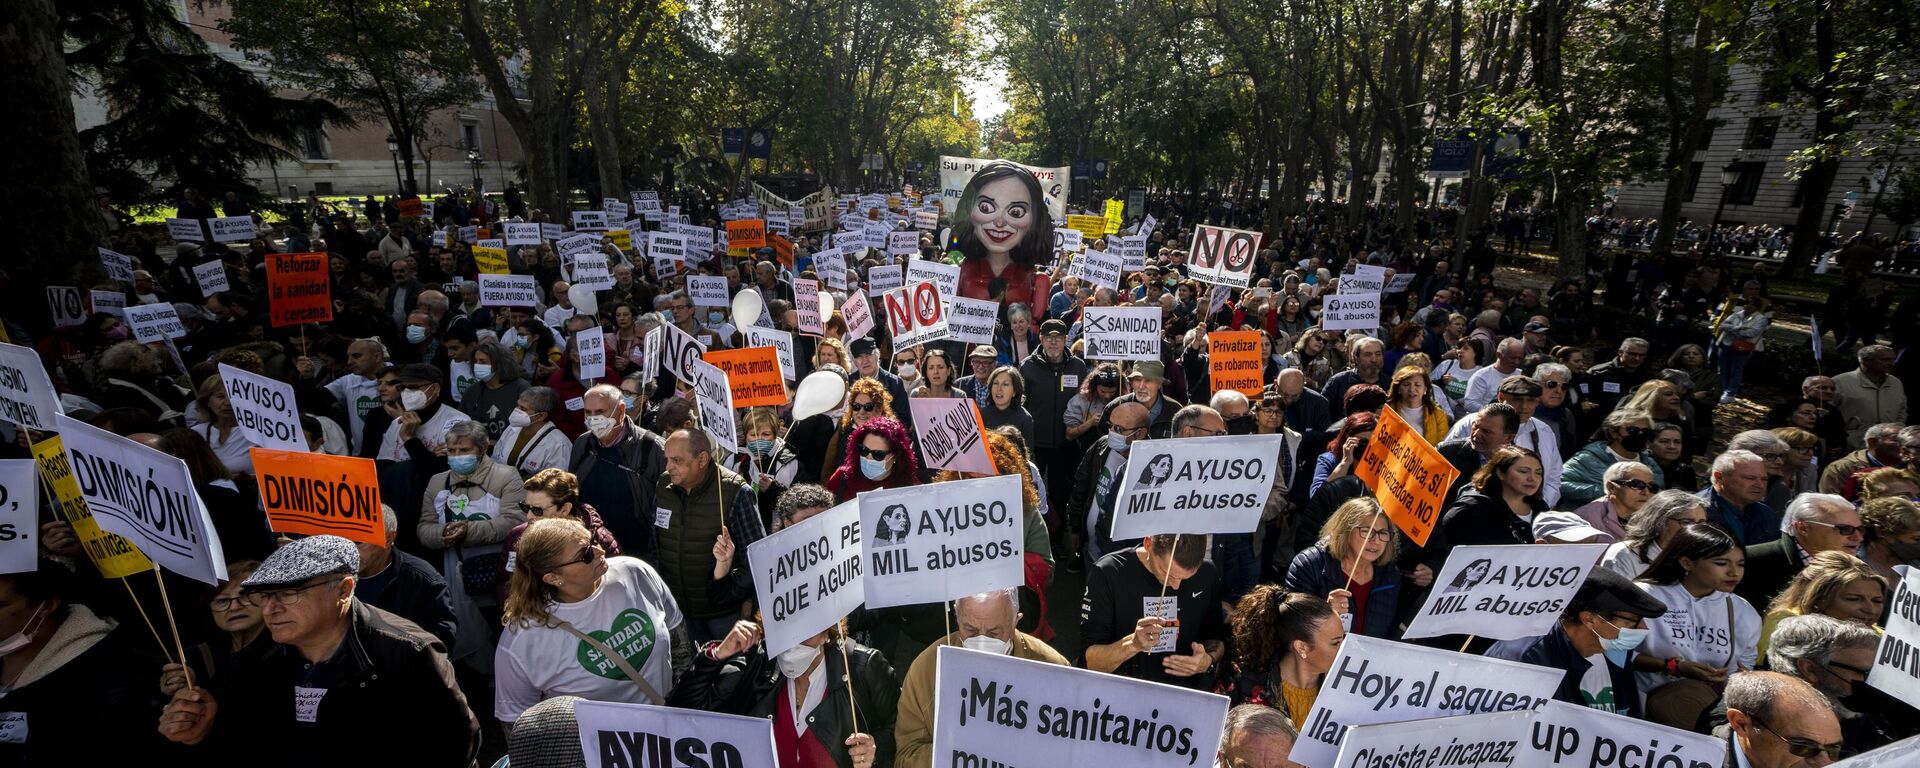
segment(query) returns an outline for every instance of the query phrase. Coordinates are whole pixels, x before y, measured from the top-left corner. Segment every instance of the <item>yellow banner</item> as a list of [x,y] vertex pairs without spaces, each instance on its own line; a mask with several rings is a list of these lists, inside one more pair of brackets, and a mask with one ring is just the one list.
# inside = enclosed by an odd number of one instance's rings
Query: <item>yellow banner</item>
[[507,255],[505,249],[475,246],[470,249],[480,274],[509,274]]
[[630,230],[624,229],[610,229],[602,233],[604,237],[623,251],[631,252],[632,248],[632,236]]
[[1080,231],[1090,244],[1092,239],[1102,237],[1105,233],[1106,219],[1100,216],[1080,215],[1070,215],[1067,217],[1068,223],[1068,228]]
[[153,564],[131,541],[102,530],[88,510],[77,481],[70,468],[60,439],[56,434],[34,445],[33,452],[39,472],[54,491],[60,512],[72,526],[82,546],[99,571],[108,578],[123,578],[153,569]]
[[1120,231],[1124,224],[1124,200],[1108,200],[1105,206],[1105,225],[1107,231],[1116,233]]

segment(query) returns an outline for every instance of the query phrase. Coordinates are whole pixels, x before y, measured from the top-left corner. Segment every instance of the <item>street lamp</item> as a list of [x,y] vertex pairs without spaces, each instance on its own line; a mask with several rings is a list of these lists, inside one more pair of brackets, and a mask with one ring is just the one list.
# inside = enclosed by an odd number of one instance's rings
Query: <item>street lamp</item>
[[398,154],[399,144],[395,136],[390,132],[386,137],[386,145],[391,157],[394,169],[396,180],[396,189],[398,193],[404,195],[404,185],[399,168],[397,154]]
[[1737,160],[1731,162],[1721,169],[1719,180],[1721,189],[1717,206],[1707,237],[1707,253],[1712,254],[1717,252],[1718,242],[1717,230],[1720,220],[1734,183],[1738,179],[1739,171]]
[[480,150],[477,148],[470,148],[467,152],[467,160],[473,170],[473,187],[478,192],[482,187],[482,180],[480,176],[482,166],[484,161]]

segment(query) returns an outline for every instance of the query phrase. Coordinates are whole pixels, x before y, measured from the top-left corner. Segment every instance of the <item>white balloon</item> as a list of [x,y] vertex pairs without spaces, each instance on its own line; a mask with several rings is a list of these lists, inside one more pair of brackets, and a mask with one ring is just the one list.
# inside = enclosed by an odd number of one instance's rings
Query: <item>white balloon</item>
[[823,290],[818,293],[819,315],[823,323],[828,319],[831,318],[835,308],[834,303],[835,300],[833,294]]
[[567,294],[577,313],[590,315],[598,313],[597,298],[592,287],[584,285],[573,285],[568,290]]
[[811,373],[800,382],[795,394],[792,415],[795,421],[831,411],[840,404],[846,393],[847,384],[843,376],[832,371],[823,370]]
[[758,291],[752,290],[742,290],[732,298],[732,313],[735,325],[742,328],[752,326],[760,317],[764,310],[764,303]]

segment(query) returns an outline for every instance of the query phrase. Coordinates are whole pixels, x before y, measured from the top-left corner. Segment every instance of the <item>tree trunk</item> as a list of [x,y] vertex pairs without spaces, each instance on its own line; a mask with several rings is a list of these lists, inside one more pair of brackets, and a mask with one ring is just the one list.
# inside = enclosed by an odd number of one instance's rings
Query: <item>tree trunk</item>
[[597,78],[586,99],[589,130],[593,140],[595,163],[602,197],[626,197],[626,186],[622,171],[620,143],[620,86],[617,75],[610,73],[604,77]]
[[77,265],[98,265],[95,248],[101,241],[105,224],[96,211],[91,182],[70,99],[73,92],[57,25],[58,15],[51,0],[22,0],[6,4],[0,12],[0,47],[11,52],[10,66],[0,67],[0,90],[14,99],[13,140],[6,142],[9,174],[16,182],[0,186],[0,207],[16,220],[33,224],[16,228],[11,244],[14,252],[6,267],[12,278],[8,283],[9,316],[37,333],[52,325],[42,290],[51,283],[76,281]]
[[[1674,132],[1666,162],[1667,178],[1655,240],[1651,245],[1652,253],[1662,253],[1671,249],[1680,216],[1680,210],[1691,170],[1691,159],[1698,146],[1700,136],[1705,126],[1708,113],[1722,95],[1718,77],[1713,70],[1712,40],[1718,35],[1711,13],[1701,10],[1695,23],[1689,67],[1693,85],[1690,101],[1686,106],[1683,117],[1669,127]],[[1670,114],[1681,116],[1681,110],[1669,108]]]

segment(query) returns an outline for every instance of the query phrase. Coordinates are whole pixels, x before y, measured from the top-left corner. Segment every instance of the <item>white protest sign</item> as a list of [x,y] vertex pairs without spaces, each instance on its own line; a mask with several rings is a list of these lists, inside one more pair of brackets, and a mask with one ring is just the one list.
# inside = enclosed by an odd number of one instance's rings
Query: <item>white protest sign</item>
[[1202,281],[1237,288],[1247,288],[1261,236],[1258,232],[1200,225],[1196,229],[1189,256],[1189,276]]
[[982,438],[982,425],[975,401],[971,397],[959,398],[910,398],[909,404],[924,465],[929,468],[986,474],[992,474],[996,471]]
[[565,225],[560,223],[548,222],[541,222],[539,225],[542,239],[551,241],[560,239],[566,232]]
[[922,282],[888,292],[882,297],[895,349],[903,349],[933,341],[946,339],[950,333],[942,298],[936,286],[930,282]]
[[1113,249],[1122,259],[1123,274],[1129,274],[1145,270],[1146,235],[1135,235],[1133,236],[1117,236],[1109,239]]
[[554,248],[564,263],[569,262],[583,254],[597,252],[600,246],[600,237],[590,233],[583,233],[568,237],[555,243]]
[[608,255],[601,253],[583,253],[574,258],[572,270],[572,284],[589,287],[595,290],[611,289],[615,282],[608,265]]
[[794,336],[790,333],[756,325],[741,329],[746,341],[746,347],[773,347],[776,351],[782,371],[783,379],[789,382],[797,381],[794,360]]
[[98,249],[101,264],[111,280],[131,283],[134,279],[134,264],[131,257],[103,247]]
[[1829,768],[1909,768],[1912,757],[1920,748],[1920,736],[1913,736],[1849,758],[1830,764]]
[[948,318],[951,340],[977,344],[992,344],[1000,303],[994,301],[973,299],[954,296],[949,299],[949,314]]
[[483,307],[539,307],[539,291],[535,277],[528,275],[508,275],[478,274],[479,305]]
[[580,699],[572,705],[579,741],[588,768],[639,768],[643,766],[711,766],[715,768],[777,768],[771,718],[717,714],[684,708],[595,701]]
[[727,374],[717,367],[696,356],[688,362],[692,371],[700,424],[713,439],[716,445],[730,454],[740,452],[733,412],[732,397]]
[[665,282],[674,278],[680,273],[680,262],[674,258],[663,256],[654,256],[652,260],[656,281]]
[[20,459],[0,460],[0,574],[36,571],[38,566],[38,527],[37,523],[39,476],[35,459]]
[[537,223],[525,223],[509,222],[504,225],[504,239],[507,246],[538,246],[542,241],[541,225]]
[[1564,608],[1608,547],[1604,544],[1569,545],[1461,545],[1452,549],[1433,586],[1433,590],[1403,636],[1412,639],[1453,634],[1469,634],[1497,640],[1509,640],[1546,634],[1558,620]]
[[1727,744],[1723,738],[1667,727],[1636,718],[1551,699],[1530,714],[1530,737],[1524,740],[1522,750],[1516,753],[1516,764],[1585,766],[1589,768],[1634,768],[1657,765],[1672,768],[1720,768],[1727,757]]
[[839,309],[848,328],[847,340],[867,337],[874,326],[872,307],[865,292],[856,289],[850,291],[845,302]]
[[649,252],[656,260],[667,259],[677,262],[685,261],[688,245],[686,235],[658,232],[653,232],[649,239]]
[[179,318],[176,309],[170,304],[161,304],[126,306],[126,317],[136,339],[143,344],[184,337],[187,332]]
[[1179,687],[952,646],[940,646],[936,652],[932,764],[938,766],[1123,766],[1127,768],[1207,768],[1213,765],[1230,701],[1224,696]]
[[1391,294],[1403,293],[1407,291],[1415,277],[1414,273],[1397,273],[1388,281],[1385,287],[1385,292]]
[[596,231],[606,229],[607,217],[605,211],[572,211],[571,216],[574,229],[578,231]]
[[48,306],[56,328],[73,326],[83,324],[87,317],[86,306],[80,289],[72,286],[49,286],[46,290]]
[[905,280],[908,285],[923,282],[931,282],[935,284],[943,297],[952,297],[958,295],[960,272],[960,266],[945,263],[920,259],[914,259],[907,262],[905,269]]
[[204,298],[210,297],[217,293],[229,290],[230,286],[224,262],[219,260],[214,260],[197,265],[193,269],[194,277],[202,292]]
[[824,326],[825,318],[821,317],[820,295],[818,281],[807,279],[795,279],[793,283],[794,301],[793,305],[796,315],[796,326],[801,334],[818,336],[824,335]]
[[1161,312],[1159,307],[1090,307],[1085,307],[1083,327],[1085,333],[1087,357],[1112,360],[1159,360],[1161,351]]
[[1150,236],[1157,227],[1157,220],[1153,215],[1149,214],[1144,217],[1141,223],[1137,228],[1137,234],[1144,237]]
[[862,241],[866,247],[884,252],[889,244],[889,236],[892,232],[892,228],[887,224],[880,222],[868,222],[862,232]]
[[686,279],[688,293],[695,307],[730,307],[726,277],[722,276],[689,275]]
[[90,296],[91,312],[96,313],[103,313],[119,315],[124,318],[127,304],[126,294],[118,291],[112,291],[90,290]]
[[1337,330],[1356,329],[1374,331],[1378,329],[1381,306],[1380,294],[1375,293],[1358,295],[1341,293],[1325,297],[1320,327],[1326,330]]
[[1054,250],[1058,252],[1078,253],[1084,249],[1083,240],[1083,234],[1078,230],[1060,227],[1054,230],[1055,239]]
[[1113,514],[1112,536],[1117,540],[1137,539],[1156,534],[1246,533],[1255,531],[1271,491],[1284,437],[1276,434],[1142,440],[1133,444]]
[[1347,294],[1378,294],[1384,292],[1386,287],[1385,267],[1361,264],[1355,266],[1355,271],[1350,274],[1344,274],[1339,277],[1339,292]]
[[612,219],[625,219],[629,212],[627,203],[617,198],[612,197],[602,198],[601,211],[607,214]]
[[767,654],[775,656],[839,622],[865,601],[862,573],[863,549],[858,501],[850,500],[756,541],[747,547],[747,555],[762,616]]
[[821,282],[831,289],[844,292],[849,288],[846,263],[842,250],[838,248],[827,248],[812,254],[813,270]]
[[887,265],[870,267],[867,278],[867,291],[871,294],[877,294],[902,287],[905,283],[904,274],[904,267],[897,265]]
[[235,217],[221,217],[208,220],[212,233],[213,240],[220,243],[252,240],[256,236],[255,223],[250,216],[237,216]]
[[478,237],[479,228],[476,224],[458,227],[459,239],[464,242],[473,243]]
[[986,478],[941,482],[934,493],[926,486],[870,491],[859,495],[861,519],[867,562],[864,573],[868,609],[941,602],[986,591],[1018,586],[1024,583],[1023,497],[1019,475],[1001,475]]
[[226,560],[208,512],[197,493],[186,465],[179,459],[62,415],[56,417],[65,452],[88,508],[103,530],[126,537],[156,564],[178,574],[215,586],[227,579]]
[[629,352],[630,359],[637,354],[641,366],[642,382],[650,383],[657,380],[661,359],[661,350],[666,331],[657,326],[648,331],[643,337],[642,343],[638,349]]
[[53,417],[62,412],[56,391],[36,351],[30,348],[7,343],[0,343],[0,419],[18,425],[49,432],[57,428]]
[[1095,286],[1117,290],[1121,279],[1124,265],[1122,259],[1118,254],[1105,251],[1089,251],[1075,258],[1070,269],[1070,274]]
[[1467,715],[1352,727],[1348,729],[1337,758],[1329,764],[1340,766],[1472,766],[1520,766],[1543,765],[1517,759],[1527,753],[1527,732],[1533,712],[1517,711]]
[[207,241],[200,219],[169,218],[165,220],[171,239],[177,242],[190,242],[199,243]]
[[603,330],[596,326],[576,331],[569,341],[574,344],[578,367],[577,377],[584,382],[589,382],[606,376],[607,353]]
[[305,452],[309,450],[301,425],[292,385],[222,363],[217,367],[234,415],[243,436],[254,445],[277,450]]
[[699,340],[670,324],[661,326],[666,332],[661,350],[666,369],[681,381],[692,382],[694,377],[693,362],[700,362],[705,346]]
[[888,232],[887,253],[891,256],[911,256],[918,253],[920,233],[915,231]]
[[1920,701],[1920,568],[1908,567],[1889,602],[1889,618],[1875,656],[1875,662],[1867,680],[1867,684],[1895,699],[1910,702]]
[[1383,640],[1355,633],[1347,635],[1288,759],[1311,768],[1332,768],[1347,726],[1396,722],[1450,715],[1534,709],[1553,696],[1564,674],[1560,670]]

